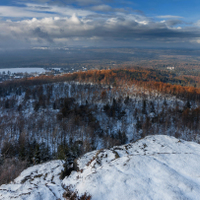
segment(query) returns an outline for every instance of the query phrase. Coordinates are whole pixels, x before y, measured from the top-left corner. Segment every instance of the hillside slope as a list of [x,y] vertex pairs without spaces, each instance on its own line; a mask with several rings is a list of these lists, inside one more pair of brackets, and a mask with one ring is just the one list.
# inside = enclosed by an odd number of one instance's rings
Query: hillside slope
[[79,170],[72,172],[70,176],[61,181],[58,179],[60,170],[62,169],[62,161],[54,161],[41,165],[35,166],[25,170],[14,182],[0,187],[0,199],[4,200],[9,199],[49,199],[63,199],[62,194],[65,190],[61,187],[70,185],[73,190],[78,190],[79,194],[83,194],[86,191],[92,195],[92,199],[97,200],[107,199],[111,200],[122,199],[171,199],[199,199],[200,193],[200,145],[195,143],[183,141],[169,136],[158,135],[156,136],[149,136],[134,143],[112,148],[108,150],[104,150],[94,151],[86,154],[77,160]]

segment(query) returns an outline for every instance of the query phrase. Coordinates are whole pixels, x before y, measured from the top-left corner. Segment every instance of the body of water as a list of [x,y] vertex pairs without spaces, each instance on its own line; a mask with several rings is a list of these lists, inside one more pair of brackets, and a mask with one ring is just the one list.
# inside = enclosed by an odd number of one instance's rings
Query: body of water
[[12,74],[17,73],[42,73],[47,71],[43,68],[3,68],[5,69],[0,69],[0,73],[1,73],[5,72],[7,75],[8,71],[12,73]]

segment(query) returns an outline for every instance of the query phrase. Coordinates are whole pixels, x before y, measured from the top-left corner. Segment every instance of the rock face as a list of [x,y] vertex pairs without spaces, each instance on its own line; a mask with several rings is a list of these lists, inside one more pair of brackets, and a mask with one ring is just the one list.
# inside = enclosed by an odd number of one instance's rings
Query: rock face
[[179,140],[172,137],[158,135],[160,136],[149,136],[134,143],[112,148],[108,150],[104,150],[94,151],[86,154],[77,160],[78,171],[73,171],[70,176],[65,178],[63,181],[59,180],[59,174],[63,167],[61,161],[54,161],[41,165],[35,166],[25,170],[14,182],[0,187],[0,199],[4,200],[11,199],[63,199],[62,195],[64,191],[63,186],[71,186],[72,190],[76,190],[81,194],[87,192],[92,195],[92,199],[97,200],[107,199],[111,200],[132,199],[146,199],[162,200],[169,199],[199,199],[200,195],[200,145],[195,143]]

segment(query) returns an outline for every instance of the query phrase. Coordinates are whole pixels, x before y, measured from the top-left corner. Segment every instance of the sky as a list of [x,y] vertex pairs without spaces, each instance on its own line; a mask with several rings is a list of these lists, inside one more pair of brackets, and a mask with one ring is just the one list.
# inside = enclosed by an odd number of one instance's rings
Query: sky
[[103,47],[140,47],[193,48],[200,48],[200,0],[194,0],[127,0],[123,1],[117,0],[0,0],[0,49],[13,49],[40,47]]

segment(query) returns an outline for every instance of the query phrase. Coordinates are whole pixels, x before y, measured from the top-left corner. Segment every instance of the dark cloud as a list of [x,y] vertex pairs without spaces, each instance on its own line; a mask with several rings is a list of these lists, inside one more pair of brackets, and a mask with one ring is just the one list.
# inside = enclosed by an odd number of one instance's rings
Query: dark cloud
[[33,35],[38,38],[41,39],[41,38],[46,40],[47,41],[51,43],[53,42],[53,40],[50,35],[46,32],[42,31],[40,27],[38,27],[33,30]]
[[35,6],[36,9],[43,10],[50,10],[51,8],[52,7],[44,6]]
[[165,23],[169,26],[173,26],[180,25],[186,23],[182,20],[177,19],[173,19],[171,20],[167,20]]
[[[128,21],[120,15],[112,21],[105,20],[95,21],[88,23],[79,22],[74,23],[75,19],[73,19],[66,21],[62,20],[55,22],[54,26],[61,27],[58,32],[48,27],[48,25],[41,25],[41,28],[37,27],[32,33],[34,37],[38,37],[46,40],[50,42],[58,38],[78,38],[83,39],[95,37],[100,38],[103,40],[106,38],[113,39],[122,40],[126,39],[133,40],[137,38],[141,39],[150,40],[165,39],[170,38],[176,40],[180,40],[184,38],[187,39],[199,37],[199,30],[189,29],[174,29],[168,28],[167,24],[150,22],[150,23],[145,25],[133,20]],[[66,25],[68,22],[69,26],[63,27],[64,23]]]

